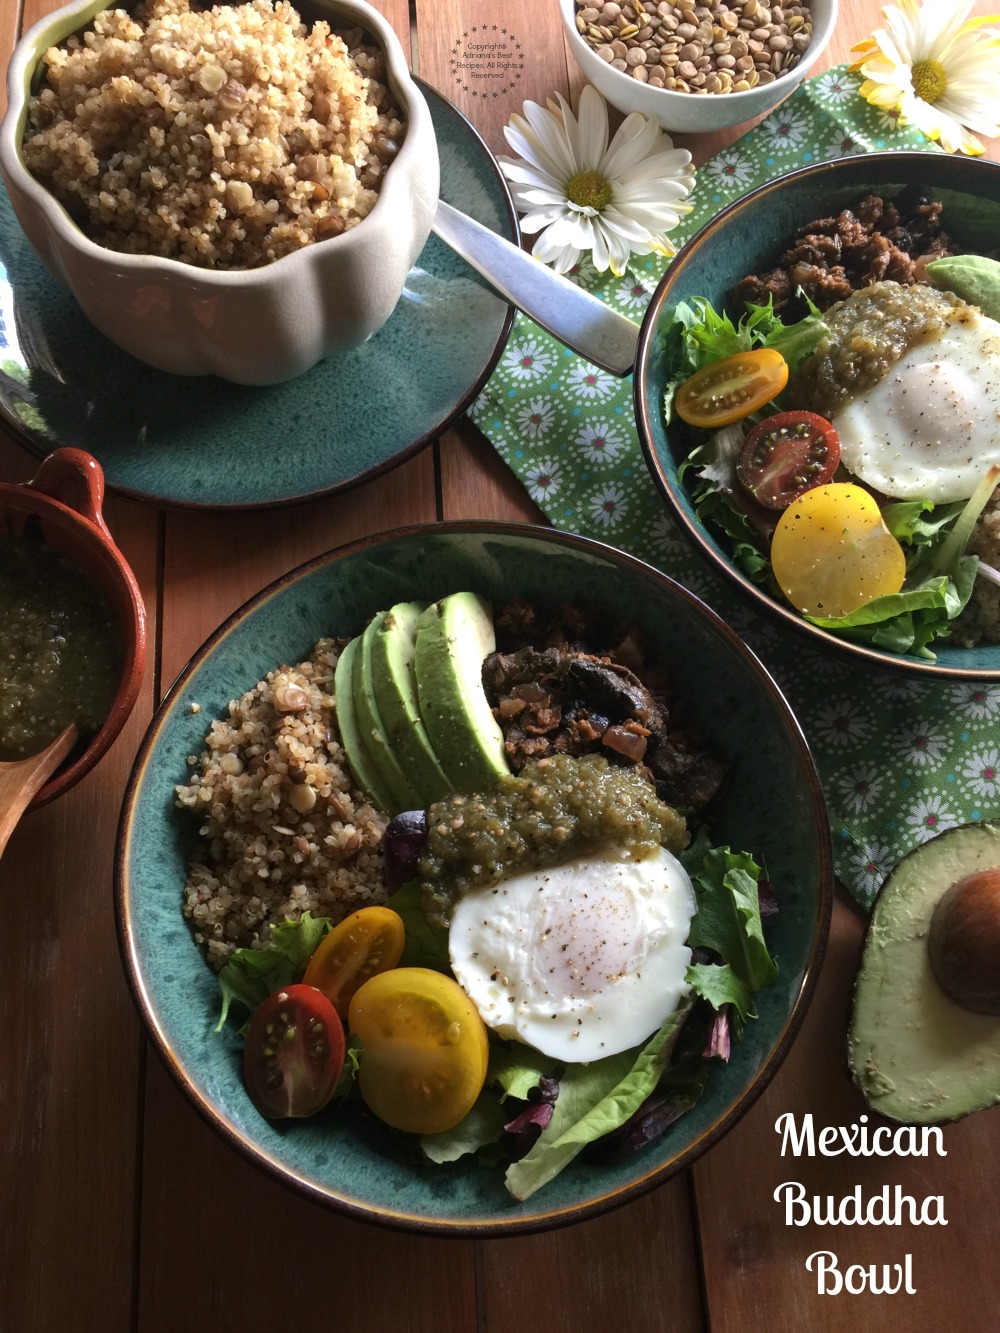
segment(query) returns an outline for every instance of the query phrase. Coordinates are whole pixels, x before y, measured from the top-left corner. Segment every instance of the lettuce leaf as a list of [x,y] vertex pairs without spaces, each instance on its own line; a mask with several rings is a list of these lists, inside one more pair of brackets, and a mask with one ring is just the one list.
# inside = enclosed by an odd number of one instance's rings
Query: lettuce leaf
[[483,1148],[500,1140],[503,1136],[506,1117],[502,1107],[494,1093],[487,1088],[477,1099],[470,1110],[456,1126],[449,1130],[420,1136],[420,1145],[424,1154],[432,1163],[439,1164],[455,1161],[463,1156],[477,1153]]
[[433,926],[423,912],[421,884],[415,879],[403,885],[386,900],[386,905],[395,911],[403,920],[405,935],[403,952],[398,965],[424,967],[450,974],[450,962],[447,931]]
[[696,994],[718,1010],[729,1004],[735,1008],[742,1020],[757,1016],[748,990],[735,971],[729,964],[697,963],[689,966],[686,973],[686,979]]
[[681,858],[695,886],[698,907],[687,939],[691,947],[709,949],[721,958],[748,993],[758,990],[774,981],[778,968],[765,945],[757,889],[760,868],[747,853],[732,853],[728,847],[706,849],[703,842],[695,842]]
[[275,990],[299,981],[312,954],[333,925],[328,918],[316,917],[305,911],[300,919],[283,921],[271,927],[271,943],[266,949],[241,948],[235,951],[219,975],[219,983],[222,994],[221,1011],[215,1030],[220,1031],[226,1022],[232,1002],[238,1001],[252,1013]]
[[685,998],[659,1029],[642,1047],[587,1064],[567,1066],[562,1075],[552,1117],[528,1153],[509,1167],[504,1178],[508,1190],[518,1201],[527,1199],[566,1167],[587,1145],[624,1125],[654,1091],[668,1064],[675,1043],[691,1007],[691,998]]

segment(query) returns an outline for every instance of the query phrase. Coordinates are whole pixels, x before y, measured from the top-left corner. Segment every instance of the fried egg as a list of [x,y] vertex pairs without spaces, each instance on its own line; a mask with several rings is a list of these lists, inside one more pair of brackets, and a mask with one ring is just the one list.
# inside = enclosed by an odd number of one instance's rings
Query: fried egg
[[967,306],[960,320],[946,323],[939,336],[910,347],[881,380],[834,413],[832,420],[840,438],[842,463],[853,475],[888,498],[907,500],[926,498],[938,504],[969,498],[991,464],[1000,462],[1000,323]]
[[692,882],[678,860],[665,847],[639,859],[618,848],[607,848],[555,867],[521,872],[490,886],[463,895],[455,908],[448,938],[453,972],[488,1026],[504,1037],[529,1044],[554,1059],[583,1063],[635,1047],[657,1030],[689,988],[684,976],[692,954],[686,942],[696,905]]

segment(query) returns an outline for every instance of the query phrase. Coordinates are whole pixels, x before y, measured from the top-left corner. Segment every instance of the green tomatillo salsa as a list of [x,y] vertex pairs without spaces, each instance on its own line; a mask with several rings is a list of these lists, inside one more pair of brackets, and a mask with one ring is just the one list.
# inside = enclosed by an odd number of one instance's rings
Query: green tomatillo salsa
[[99,729],[114,699],[122,661],[122,641],[117,617],[109,601],[78,566],[65,555],[28,536],[0,537],[0,761],[21,759],[41,750],[72,722],[84,738]]
[[613,764],[597,753],[580,756],[554,755],[526,765],[518,775],[505,777],[484,795],[452,795],[428,808],[428,846],[419,863],[425,914],[439,925],[447,925],[455,902],[465,891],[492,883],[513,870],[557,865],[610,841],[641,856],[662,845],[676,854],[688,844],[685,818],[659,798],[651,784],[631,768]]

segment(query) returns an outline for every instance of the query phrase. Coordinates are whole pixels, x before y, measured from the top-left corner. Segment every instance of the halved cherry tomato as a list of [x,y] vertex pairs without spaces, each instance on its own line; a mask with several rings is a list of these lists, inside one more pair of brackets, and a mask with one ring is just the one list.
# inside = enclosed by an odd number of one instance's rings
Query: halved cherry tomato
[[833,425],[824,418],[812,412],[798,410],[778,413],[758,423],[747,432],[736,467],[738,479],[749,495],[764,507],[777,510],[784,509],[805,491],[832,481],[839,464],[841,451],[839,437]]
[[257,1008],[247,1032],[244,1057],[244,1076],[250,1097],[261,1114],[270,1118],[300,1118],[312,1115],[326,1105],[335,1090],[345,1059],[345,1035],[342,1021],[327,998],[315,987],[297,983],[276,991]]
[[454,1127],[472,1107],[485,1082],[488,1054],[486,1029],[476,1007],[453,978],[430,969],[403,967],[376,975],[356,992],[349,1009],[349,1027],[363,1042],[358,1071],[359,1087],[364,1100],[376,1116],[394,1128],[417,1133],[437,1133]]
[[865,489],[852,483],[831,483],[805,492],[790,504],[778,520],[771,544],[771,560],[775,577],[786,597],[802,614],[825,619],[847,615],[876,597],[900,591],[906,574],[904,551],[884,522],[876,500]]
[[720,427],[742,419],[763,406],[781,392],[788,380],[789,368],[779,351],[771,348],[759,348],[732,355],[703,367],[682,384],[675,393],[674,408],[683,421],[695,426],[710,428]]
[[383,906],[370,906],[358,910],[341,921],[321,942],[312,956],[303,977],[304,983],[316,987],[324,993],[342,1018],[346,1020],[351,999],[360,986],[372,976],[395,967],[402,953],[405,935],[403,921],[395,911]]

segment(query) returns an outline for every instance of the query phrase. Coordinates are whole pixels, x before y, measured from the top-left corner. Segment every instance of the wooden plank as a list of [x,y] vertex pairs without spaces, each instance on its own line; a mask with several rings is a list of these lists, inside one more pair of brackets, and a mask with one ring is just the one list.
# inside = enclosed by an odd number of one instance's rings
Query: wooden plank
[[527,0],[509,0],[504,4],[472,0],[430,0],[415,7],[419,74],[448,98],[471,120],[494,153],[506,151],[502,130],[512,112],[519,111],[526,100],[544,102],[555,90],[567,90],[567,68],[560,15],[556,3],[537,4]]
[[[946,1158],[781,1156],[781,1137],[774,1128],[779,1117],[790,1112],[799,1124],[811,1112],[815,1126],[860,1126],[867,1113],[869,1128],[890,1123],[867,1111],[846,1071],[846,1032],[851,990],[858,960],[863,924],[854,908],[841,901],[835,912],[830,946],[807,1020],[778,1077],[743,1121],[694,1170],[712,1333],[740,1333],[749,1328],[767,1328],[770,1333],[792,1333],[821,1328],[830,1333],[850,1333],[858,1328],[930,1333],[959,1326],[989,1328],[997,1297],[995,1254],[1000,1232],[994,1203],[1000,1188],[1000,1156],[996,1153],[997,1112],[982,1113],[943,1128]],[[865,1199],[897,1188],[916,1201],[917,1215],[924,1200],[940,1194],[948,1225],[819,1225],[797,1206],[788,1225],[783,1203],[774,1201],[775,1190],[788,1182],[803,1184],[807,1196],[844,1200],[859,1186]],[[916,1295],[819,1295],[816,1272],[805,1271],[807,1258],[819,1250],[837,1254],[841,1274],[853,1265],[881,1265],[911,1262]]]
[[[151,712],[152,655],[139,701],[121,736],[95,769],[59,800],[23,817],[0,861],[0,892],[8,905],[2,950],[4,982],[0,989],[0,1093],[0,1175],[3,1215],[0,1235],[0,1324],[19,1333],[85,1327],[120,1333],[130,1328],[138,1131],[139,1024],[125,987],[117,949],[112,910],[112,858],[120,797],[135,750]],[[138,577],[153,627],[156,619],[156,519],[132,503],[109,501],[104,509],[108,525]],[[28,479],[38,463],[3,434],[0,438],[0,477],[9,482]]]
[[223,1143],[182,1096],[157,1058],[150,1057],[145,1135],[154,1139],[145,1154],[141,1300],[137,1317],[140,1333],[249,1333],[256,1330],[331,1329],[354,1333],[384,1333],[395,1328],[410,1333],[468,1333],[476,1327],[473,1242],[415,1236],[350,1221],[276,1183]]

